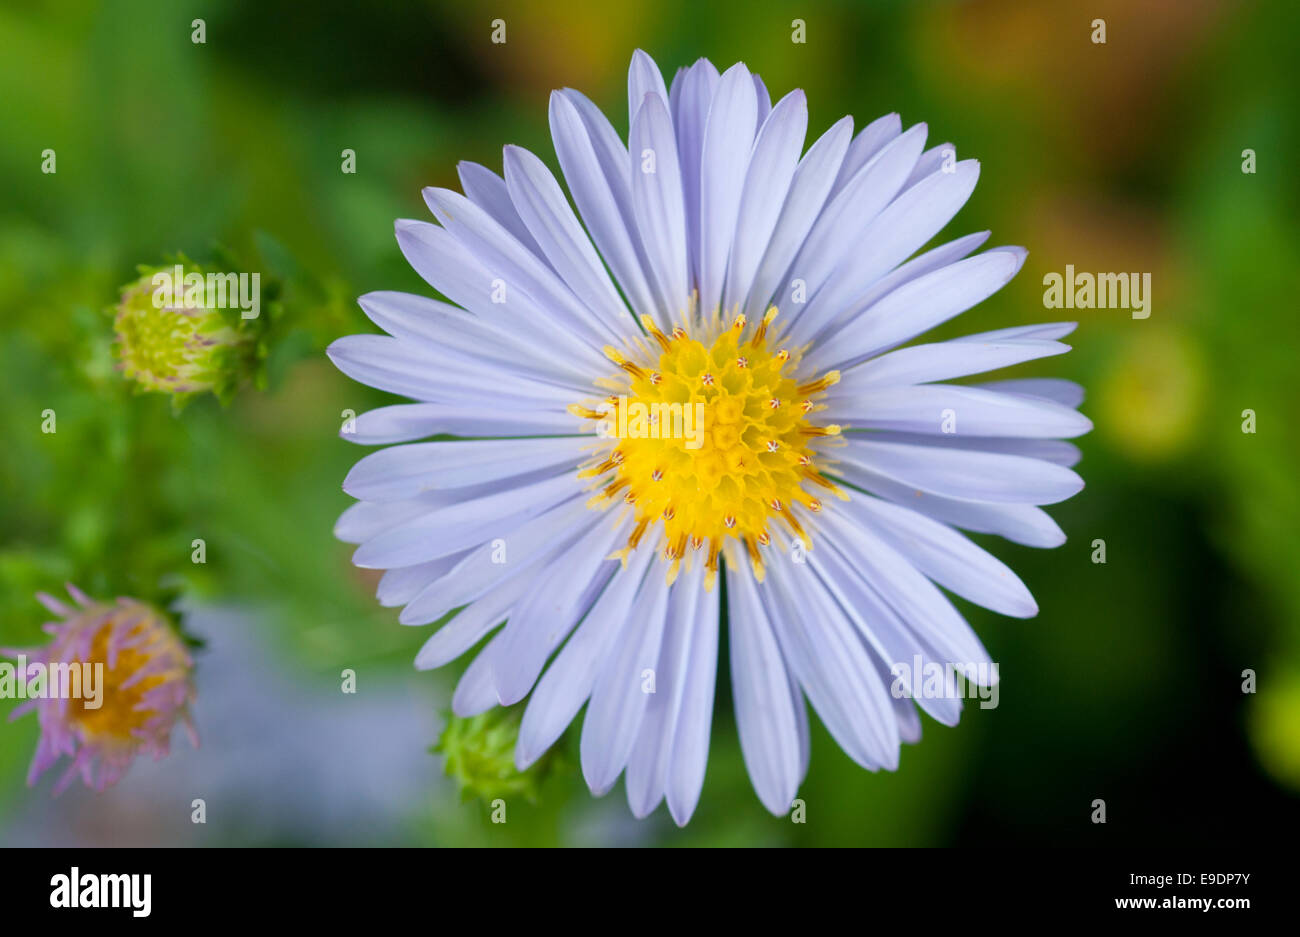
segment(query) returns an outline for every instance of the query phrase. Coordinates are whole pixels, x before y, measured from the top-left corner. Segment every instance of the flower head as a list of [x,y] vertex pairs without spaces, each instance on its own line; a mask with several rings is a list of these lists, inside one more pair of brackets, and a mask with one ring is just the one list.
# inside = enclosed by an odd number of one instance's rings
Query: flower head
[[[888,114],[858,132],[845,117],[804,151],[808,107],[800,90],[772,105],[765,84],[739,63],[722,74],[703,59],[666,84],[648,55],[635,53],[629,75],[630,132],[625,141],[590,100],[572,89],[552,93],[549,113],[556,153],[578,215],[545,163],[524,149],[505,147],[503,177],[475,163],[459,166],[464,193],[430,187],[424,196],[438,224],[399,220],[396,240],[412,267],[449,302],[387,291],[361,297],[363,311],[388,334],[348,336],[330,346],[331,360],[353,379],[418,401],[363,413],[345,439],[389,446],[360,460],[343,484],[357,500],[335,527],[361,567],[385,569],[378,595],[407,624],[430,624],[456,611],[418,654],[417,667],[439,667],[492,636],[465,672],[451,702],[462,717],[527,700],[514,754],[520,768],[541,758],[585,705],[580,761],[590,789],[602,795],[625,773],[629,804],[642,817],[663,801],[679,824],[695,811],[705,775],[719,648],[720,602],[727,601],[731,681],[742,752],[759,798],[775,814],[787,811],[808,767],[807,699],[846,753],[866,768],[897,767],[900,743],[920,738],[918,707],[950,726],[962,710],[951,680],[927,680],[934,666],[982,685],[996,682],[996,666],[941,588],[1003,614],[1031,617],[1038,607],[1016,574],[957,531],[958,527],[1040,547],[1059,546],[1065,536],[1042,508],[1081,489],[1070,438],[1089,431],[1077,385],[1050,379],[951,382],[1063,351],[1072,323],[1022,326],[935,343],[908,343],[994,294],[1020,270],[1026,251],[1002,246],[976,254],[988,232],[961,237],[913,256],[952,219],[974,189],[979,165]],[[441,433],[466,439],[416,443]]]
[[114,313],[117,352],[124,375],[146,391],[167,393],[181,399],[210,390],[223,398],[252,374],[258,359],[256,327],[240,317],[238,275],[216,273],[187,261],[166,267],[140,267],[141,277],[124,287]]
[[[85,785],[100,792],[118,782],[138,754],[150,754],[156,761],[168,753],[172,729],[182,720],[194,744],[198,741],[188,717],[188,706],[193,699],[192,662],[184,644],[167,619],[153,607],[133,599],[120,598],[113,604],[93,601],[72,585],[67,585],[73,606],[40,593],[39,601],[62,619],[43,626],[53,639],[41,648],[3,652],[26,662],[29,673],[42,673],[43,689],[14,711],[14,718],[35,708],[42,732],[27,780],[31,785],[64,755],[72,760],[54,787],[59,794],[79,775]],[[71,667],[79,672],[76,679],[63,679],[62,686],[79,688],[75,694],[54,692],[56,672],[68,673]]]

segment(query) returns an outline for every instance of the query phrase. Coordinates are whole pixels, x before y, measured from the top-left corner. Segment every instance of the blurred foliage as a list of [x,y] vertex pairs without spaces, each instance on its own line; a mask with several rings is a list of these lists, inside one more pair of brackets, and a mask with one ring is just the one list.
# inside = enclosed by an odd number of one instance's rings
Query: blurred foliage
[[[697,817],[679,832],[662,811],[641,825],[627,818],[620,791],[593,802],[575,770],[549,779],[537,804],[513,801],[508,825],[446,791],[410,806],[415,833],[429,844],[568,843],[598,824],[605,839],[699,845],[1193,842],[1250,838],[1295,814],[1300,768],[1296,673],[1300,673],[1300,435],[1294,428],[1300,331],[1291,281],[1300,262],[1298,5],[1275,2],[847,2],[601,3],[323,2],[0,2],[0,389],[0,644],[35,643],[44,616],[31,595],[71,580],[93,595],[186,596],[253,607],[277,651],[321,675],[354,665],[404,673],[427,630],[403,628],[373,600],[375,576],[352,567],[330,528],[348,502],[339,484],[361,451],[336,438],[344,417],[392,399],[342,378],[321,354],[333,337],[370,328],[351,299],[372,288],[427,292],[390,237],[393,218],[425,216],[420,187],[456,184],[458,159],[500,168],[500,145],[520,143],[555,165],[545,118],[550,88],[582,88],[626,131],[625,69],[632,49],[645,47],[669,74],[703,54],[724,65],[743,58],[779,97],[796,86],[808,89],[811,135],[851,112],[859,125],[892,109],[983,162],[981,183],[947,236],[991,227],[995,243],[1026,244],[1031,257],[1014,284],[943,331],[955,334],[1061,317],[1042,307],[1042,276],[1063,269],[1152,272],[1154,301],[1148,321],[1114,310],[1083,311],[1071,355],[1017,369],[1016,376],[1061,375],[1085,384],[1097,430],[1082,441],[1087,491],[1053,511],[1071,540],[1056,552],[990,544],[1034,590],[1042,612],[1027,623],[962,606],[1003,669],[1001,706],[969,710],[956,730],[929,723],[895,774],[862,773],[815,727],[805,825],[769,817],[751,793],[738,748],[723,659],[708,775]],[[226,409],[207,396],[174,415],[166,398],[134,394],[114,366],[109,308],[139,266],[179,253],[212,259],[221,245],[284,275],[283,327],[269,350],[267,389],[240,392]],[[0,820],[38,794],[21,788],[35,728],[27,721],[0,730]],[[1111,805],[1105,828],[1085,822],[1095,796]],[[456,667],[426,677],[447,698]],[[1089,42],[1095,17],[1107,18],[1107,44]],[[807,44],[790,43],[793,16],[806,20]],[[508,22],[507,44],[488,41],[495,17]],[[1090,562],[1095,538],[1107,540],[1108,563]],[[1258,694],[1242,695],[1244,669],[1258,673]],[[190,42],[193,18],[206,20],[206,44]],[[206,540],[207,564],[191,563],[193,539]],[[344,149],[356,152],[356,174],[340,172]],[[57,173],[40,172],[45,149],[56,151]],[[1244,149],[1257,152],[1257,172],[1241,172]],[[1245,409],[1257,414],[1257,433],[1241,432]],[[56,414],[57,433],[41,432],[46,410]],[[226,841],[259,841],[252,828]]]

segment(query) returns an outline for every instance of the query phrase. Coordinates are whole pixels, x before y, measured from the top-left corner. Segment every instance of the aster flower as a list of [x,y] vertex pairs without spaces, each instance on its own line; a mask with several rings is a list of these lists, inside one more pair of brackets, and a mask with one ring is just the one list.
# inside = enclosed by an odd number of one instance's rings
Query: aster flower
[[122,288],[121,298],[114,309],[115,349],[124,376],[144,391],[166,393],[179,402],[208,391],[225,401],[241,383],[254,377],[262,352],[258,342],[268,318],[261,316],[247,320],[240,315],[238,288],[232,286],[222,305],[203,286],[209,275],[222,278],[223,289],[229,276],[186,261],[163,267],[139,267],[140,277]]
[[962,702],[909,683],[891,693],[894,664],[950,664],[973,680],[996,680],[987,651],[939,587],[1006,615],[1032,617],[1038,608],[1016,574],[957,531],[959,527],[1043,548],[1062,544],[1065,535],[1041,508],[1081,490],[1071,438],[1089,430],[1077,385],[1048,379],[956,384],[949,381],[1062,352],[1073,323],[1028,326],[900,347],[994,294],[1021,269],[1022,247],[980,248],[988,232],[961,237],[913,257],[960,209],[975,187],[978,163],[952,160],[950,144],[925,149],[927,129],[886,115],[853,135],[851,117],[840,120],[804,152],[807,104],[797,89],[772,106],[764,84],[741,63],[720,74],[706,59],[678,72],[669,89],[649,56],[636,52],[629,73],[630,134],[626,143],[591,101],[573,89],[552,93],[550,119],[555,151],[578,214],[542,160],[518,146],[504,148],[504,178],[477,164],[460,164],[464,194],[432,187],[423,193],[438,223],[397,221],[397,241],[409,263],[448,302],[388,291],[362,296],[360,306],[387,335],[350,335],[329,347],[331,360],[352,379],[417,401],[366,412],[344,438],[389,447],[362,458],[343,484],[356,499],[335,527],[361,567],[384,569],[377,598],[412,626],[448,619],[417,655],[418,668],[440,667],[492,636],[464,673],[452,699],[455,712],[468,716],[528,698],[514,758],[521,769],[540,758],[586,705],[579,752],[591,791],[604,794],[624,772],[631,811],[644,817],[663,800],[679,825],[695,811],[705,774],[718,656],[721,601],[727,603],[732,690],[742,752],[758,797],[773,814],[787,812],[808,767],[807,699],[849,757],[870,770],[897,767],[900,743],[920,738],[919,706],[944,725],[957,722]]
[[171,733],[178,720],[184,723],[193,744],[198,742],[187,711],[193,697],[192,660],[179,636],[160,612],[139,600],[121,597],[114,603],[96,602],[69,583],[66,588],[75,604],[71,606],[41,592],[36,598],[62,619],[43,626],[52,642],[36,649],[2,649],[0,653],[48,668],[57,664],[103,666],[98,700],[91,700],[83,685],[82,698],[44,696],[29,700],[15,709],[11,719],[36,710],[42,731],[28,776],[29,786],[66,754],[71,760],[55,785],[54,794],[60,793],[79,776],[87,787],[102,791],[118,782],[138,754],[149,754],[157,761],[168,753]]

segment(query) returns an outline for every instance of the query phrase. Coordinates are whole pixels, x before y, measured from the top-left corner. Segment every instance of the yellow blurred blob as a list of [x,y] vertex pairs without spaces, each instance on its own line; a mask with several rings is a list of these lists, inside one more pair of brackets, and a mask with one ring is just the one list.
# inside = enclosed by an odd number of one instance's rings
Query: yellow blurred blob
[[1103,380],[1098,393],[1100,415],[1097,424],[1112,446],[1130,457],[1152,461],[1167,459],[1186,449],[1193,441],[1204,410],[1205,383],[1203,362],[1197,346],[1184,337],[1166,329],[1140,323],[1133,326],[1134,336],[1126,341]]
[[1266,770],[1281,782],[1296,790],[1300,790],[1300,673],[1293,671],[1269,680],[1269,688],[1260,687],[1252,703],[1249,719],[1249,733],[1258,758]]

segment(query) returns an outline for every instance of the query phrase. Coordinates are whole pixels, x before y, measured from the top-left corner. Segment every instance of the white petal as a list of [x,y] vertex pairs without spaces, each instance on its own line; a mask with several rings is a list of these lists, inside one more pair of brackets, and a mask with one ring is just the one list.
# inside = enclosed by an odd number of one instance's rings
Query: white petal
[[503,179],[487,168],[474,162],[462,161],[457,166],[458,173],[465,195],[513,235],[535,255],[542,257],[543,253],[523,222],[515,208]]
[[805,367],[815,372],[834,367],[845,368],[927,331],[976,305],[1002,288],[1020,269],[1026,253],[1020,248],[999,248],[954,263],[902,285],[846,324],[835,334],[834,341],[817,346],[805,360]]
[[673,106],[673,122],[678,144],[679,163],[683,186],[686,220],[690,277],[692,282],[698,284],[700,275],[700,172],[705,129],[712,100],[719,81],[717,69],[706,59],[700,59],[674,81],[671,95]]
[[797,167],[807,128],[807,104],[803,92],[797,89],[781,100],[759,131],[745,181],[731,253],[729,257],[723,308],[729,310],[746,300],[760,262],[773,234]]
[[459,193],[436,187],[427,187],[422,191],[426,202],[443,227],[494,273],[495,287],[506,292],[522,291],[572,330],[577,337],[600,348],[609,340],[619,340],[626,334],[617,327],[624,324],[609,317],[602,317],[582,302],[551,268],[516,239],[485,212]]
[[909,432],[938,434],[942,432],[951,415],[958,435],[1028,438],[1073,438],[1092,430],[1091,420],[1073,410],[1050,401],[993,392],[976,388],[942,384],[928,384],[905,387],[881,387],[859,397],[827,399],[829,415],[856,428],[887,429]]
[[554,476],[434,510],[389,530],[366,542],[354,553],[353,561],[358,567],[383,569],[412,565],[480,545],[490,536],[487,532],[494,525],[518,524],[547,510],[582,491],[578,478],[566,472]]
[[609,364],[599,349],[582,340],[562,324],[550,310],[538,305],[525,291],[517,289],[499,290],[500,273],[488,271],[481,258],[458,242],[449,232],[434,224],[402,219],[394,224],[399,246],[413,269],[431,285],[454,303],[474,313],[490,325],[507,328],[530,338],[539,345],[572,357],[596,374],[603,373]]
[[700,311],[707,315],[720,304],[729,251],[736,231],[736,222],[757,124],[757,105],[750,73],[743,64],[738,63],[723,73],[713,98],[705,127],[700,170],[700,253],[699,277]]
[[[522,596],[535,587],[538,577],[535,573],[512,578],[480,599],[465,607],[432,635],[417,654],[415,665],[418,670],[430,670],[443,666],[468,651],[505,620]],[[481,666],[490,669],[491,661],[486,649],[478,656],[484,659]],[[490,671],[486,679],[493,688],[493,701],[498,700]]]
[[855,762],[870,769],[897,767],[899,742],[898,729],[887,690],[881,682],[867,650],[839,608],[832,603],[816,577],[806,566],[797,569],[782,557],[768,565],[768,578],[760,588],[785,658],[791,670],[836,742]]
[[772,110],[771,97],[766,85],[758,74],[754,73],[752,77],[756,95],[758,123],[760,127],[767,118]]
[[1074,381],[1054,378],[1024,378],[983,383],[972,385],[995,392],[1016,394],[1051,401],[1073,409],[1081,405],[1085,397],[1085,389]]
[[872,441],[857,438],[855,434],[846,446],[836,451],[838,460],[890,478],[906,486],[950,498],[975,501],[1039,504],[1051,504],[1071,497],[1083,488],[1083,481],[1076,473],[1060,465],[1016,455]]
[[865,525],[874,525],[891,544],[929,578],[953,592],[983,607],[1014,617],[1027,618],[1037,614],[1038,607],[1026,586],[1007,566],[954,530],[917,512],[868,496],[855,497],[845,508],[847,514],[856,514]]
[[468,718],[485,712],[499,705],[492,685],[490,669],[486,655],[493,645],[489,643],[488,647],[470,663],[457,685],[452,698],[452,712],[460,718]]
[[844,278],[837,279],[797,317],[788,332],[790,342],[796,344],[827,340],[862,310],[868,309],[880,299],[904,284],[961,259],[982,245],[988,238],[990,232],[986,231],[965,236],[934,248],[897,267],[874,283],[866,293],[857,298],[852,306],[845,305],[843,298]]
[[404,605],[430,583],[446,573],[463,557],[459,552],[427,562],[408,567],[389,569],[384,573],[376,590],[376,598],[382,607],[393,607]]
[[341,429],[340,436],[348,441],[364,445],[373,445],[406,442],[440,434],[475,437],[490,436],[526,436],[579,434],[584,421],[565,411],[504,411],[489,407],[468,407],[461,404],[424,403],[391,405],[366,412]]
[[904,557],[869,530],[845,517],[828,513],[825,517],[827,535],[835,537],[836,546],[877,594],[883,597],[909,627],[937,651],[941,660],[973,668],[991,663],[988,653],[965,621],[947,599]]
[[558,182],[538,157],[523,148],[508,145],[504,150],[506,181],[512,201],[550,264],[580,301],[607,323],[613,336],[632,329],[628,311],[593,246],[572,210]]
[[[833,176],[842,162],[852,134],[852,117],[844,117],[812,145],[799,164],[771,238],[760,263],[743,310],[749,318],[762,317],[776,293],[788,288],[782,277],[790,266],[822,209],[830,192]],[[777,305],[785,308],[784,297],[778,297]]]
[[932,435],[891,431],[872,431],[867,437],[870,441],[902,443],[916,445],[1007,454],[1042,460],[1070,468],[1078,463],[1082,457],[1078,446],[1063,440],[965,436],[950,434]]
[[[630,122],[640,109],[646,94],[655,94],[661,101],[666,113],[669,106],[669,97],[666,86],[659,68],[651,56],[638,48],[633,54],[629,68],[628,81],[628,116]],[[631,144],[630,149],[634,159],[638,149]]]
[[[898,192],[922,151],[927,131],[926,124],[918,124],[886,145],[847,181],[842,190],[833,195],[814,225],[786,277],[787,283],[802,279],[810,303],[859,243],[861,234],[890,202]],[[796,309],[791,321],[803,314]]]
[[438,620],[448,612],[477,600],[513,577],[527,573],[537,565],[543,565],[604,519],[602,515],[587,508],[581,496],[560,503],[522,522],[516,517],[484,521],[479,546],[472,551],[446,575],[432,583],[403,610],[399,620],[404,624],[425,624]]
[[698,804],[705,776],[714,703],[719,632],[719,608],[718,597],[697,587],[694,591],[698,605],[694,621],[694,629],[682,697],[665,784],[665,798],[671,815],[678,826],[685,826]]
[[619,571],[542,677],[530,698],[521,724],[516,752],[516,766],[523,771],[554,744],[590,696],[598,675],[606,663],[611,647],[623,631],[648,569],[653,566],[654,551],[644,549],[633,552],[627,568]]
[[683,321],[688,302],[688,267],[685,206],[675,138],[665,103],[655,94],[649,94],[633,117],[630,134],[632,194],[638,230],[649,264],[658,297],[659,315],[657,319],[661,326]]
[[855,395],[872,386],[917,384],[944,380],[999,369],[1039,358],[1061,354],[1070,350],[1070,346],[1058,342],[1035,340],[996,342],[942,342],[916,345],[896,350],[867,361],[845,372],[837,386],[837,395]]
[[536,681],[549,657],[591,606],[589,592],[616,573],[618,562],[608,558],[617,542],[628,537],[629,518],[621,524],[606,523],[576,542],[558,563],[561,574],[548,576],[516,606],[492,660],[495,683],[502,705],[512,705],[525,697]]
[[457,361],[451,354],[437,355],[425,347],[383,335],[358,334],[336,339],[325,351],[337,368],[353,380],[392,393],[429,402],[461,402],[497,405],[503,408],[536,409],[546,406],[563,409],[573,401],[573,390],[532,379],[487,361]]
[[638,604],[633,608],[622,638],[613,648],[605,670],[597,679],[587,711],[580,739],[580,757],[584,778],[594,794],[601,796],[612,787],[627,761],[637,737],[649,698],[643,687],[646,683],[645,670],[653,671],[657,664],[668,604],[668,589],[662,577],[653,572],[647,578]]
[[[649,815],[663,798],[672,752],[673,741],[679,721],[696,634],[696,621],[703,589],[702,564],[698,564],[691,570],[682,574],[669,593],[669,606],[658,662],[655,667],[655,692],[651,695],[636,743],[629,758],[625,778],[629,808],[638,819]],[[716,593],[712,598],[716,607]]]
[[863,296],[874,302],[873,286],[890,271],[909,257],[948,223],[969,197],[975,186],[979,172],[978,162],[967,160],[957,164],[953,173],[935,173],[905,191],[891,202],[858,236],[853,249],[815,302],[833,309],[847,310],[840,321],[848,321],[866,307]]
[[550,103],[550,121],[553,141],[567,184],[589,233],[637,315],[654,315],[655,303],[638,248],[632,204],[627,150],[602,115],[581,94],[570,92],[553,92]]
[[487,361],[494,369],[515,372],[521,376],[586,392],[590,390],[593,371],[565,355],[537,355],[537,338],[526,331],[513,328],[512,318],[478,316],[456,306],[408,293],[382,291],[364,294],[357,301],[368,317],[393,337],[426,345],[432,358],[445,359],[447,351],[454,351],[456,358],[467,364],[472,360]]
[[1035,506],[1024,504],[973,502],[947,498],[919,491],[880,474],[857,469],[846,465],[840,473],[850,483],[908,508],[919,511],[938,520],[975,532],[996,534],[1014,542],[1033,547],[1054,548],[1066,542],[1065,534],[1046,512]]
[[417,514],[460,500],[456,493],[440,492],[410,501],[400,501],[381,503],[361,501],[353,504],[344,510],[335,525],[334,536],[343,542],[359,544],[374,537],[383,531],[406,521]]
[[879,153],[882,148],[901,134],[901,119],[899,114],[891,113],[878,118],[867,125],[854,137],[845,155],[843,163],[840,167],[831,191],[832,197],[840,191],[857,172]]
[[464,487],[566,466],[576,467],[583,457],[584,437],[539,437],[523,439],[493,439],[422,443],[394,446],[372,453],[359,461],[344,480],[343,489],[357,499],[373,501],[405,500],[438,489]]
[[929,715],[945,725],[957,725],[962,708],[960,696],[929,696],[920,691],[925,687],[914,687],[913,674],[922,675],[931,662],[942,664],[928,644],[907,626],[899,615],[865,580],[838,548],[835,538],[823,538],[818,548],[807,555],[808,562],[826,589],[836,600],[874,654],[875,660],[890,667],[892,679],[887,680],[891,697],[898,694],[916,698]]
[[955,166],[956,155],[955,148],[952,143],[942,143],[928,150],[922,154],[913,171],[904,185],[904,190],[911,187],[923,179],[941,170],[944,164]]
[[789,677],[777,642],[751,576],[747,570],[727,569],[732,690],[739,740],[747,770],[760,801],[774,815],[781,816],[789,810],[802,776],[796,700],[790,692]]
[[1033,339],[1040,340],[1058,340],[1072,333],[1077,327],[1076,322],[1059,322],[1007,328],[955,338],[953,341],[972,342],[990,342]]

